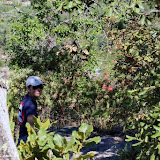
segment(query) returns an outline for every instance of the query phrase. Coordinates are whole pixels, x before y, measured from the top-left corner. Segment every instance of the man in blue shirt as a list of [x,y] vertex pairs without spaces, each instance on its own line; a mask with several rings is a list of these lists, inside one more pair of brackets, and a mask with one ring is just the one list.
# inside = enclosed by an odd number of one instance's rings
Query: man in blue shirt
[[43,88],[44,83],[41,81],[40,77],[36,76],[31,76],[27,79],[26,84],[26,86],[28,93],[22,100],[19,107],[19,112],[18,117],[20,125],[19,137],[18,144],[19,146],[20,140],[23,140],[25,143],[27,140],[28,134],[26,126],[25,126],[27,121],[32,127],[34,124],[33,117],[36,116],[36,117],[38,116],[37,111],[37,106],[36,99],[41,95]]

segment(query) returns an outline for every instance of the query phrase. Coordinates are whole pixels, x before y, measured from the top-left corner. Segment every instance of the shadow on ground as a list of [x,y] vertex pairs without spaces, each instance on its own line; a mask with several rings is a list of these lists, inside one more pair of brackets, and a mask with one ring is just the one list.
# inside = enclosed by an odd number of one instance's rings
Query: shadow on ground
[[[116,160],[120,159],[118,157],[117,151],[121,151],[122,150],[126,147],[130,147],[132,145],[129,143],[124,141],[124,137],[115,136],[107,135],[100,135],[96,133],[93,132],[93,136],[100,136],[101,138],[101,142],[99,144],[87,147],[82,149],[80,153],[81,155],[85,154],[89,152],[93,152],[95,155],[95,157],[91,159],[96,160]],[[64,127],[66,128],[61,128],[54,131],[56,133],[54,134],[59,134],[64,137],[71,137],[72,131],[76,130],[77,132],[78,128],[79,127]]]

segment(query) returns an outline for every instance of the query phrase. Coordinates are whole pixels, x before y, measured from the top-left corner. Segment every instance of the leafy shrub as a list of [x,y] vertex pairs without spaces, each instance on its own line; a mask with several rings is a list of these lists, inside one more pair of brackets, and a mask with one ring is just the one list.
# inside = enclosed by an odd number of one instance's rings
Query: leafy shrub
[[[120,31],[116,38],[121,39],[121,44],[118,51],[121,56],[117,61],[115,68],[115,75],[117,80],[115,86],[115,91],[117,92],[113,97],[113,103],[117,108],[114,113],[115,118],[121,119],[125,122],[128,127],[133,121],[142,114],[153,108],[153,106],[158,105],[160,99],[159,95],[160,91],[159,85],[160,75],[159,77],[160,70],[158,66],[160,66],[159,61],[160,57],[159,56],[159,47],[160,43],[159,42],[160,34],[154,28],[154,26],[144,26],[139,29],[139,25],[135,22],[131,22],[132,26],[128,24],[126,32]],[[123,34],[127,34],[127,38],[123,39]],[[153,29],[151,31],[150,27]],[[116,37],[116,32],[115,35]]]
[[[111,85],[108,79],[102,80],[92,80],[86,75],[81,73],[71,75],[67,77],[67,71],[65,76],[63,74],[64,72],[58,74],[56,73],[48,72],[44,74],[41,74],[30,69],[16,69],[11,71],[10,78],[10,88],[8,96],[8,105],[9,109],[14,108],[14,120],[18,122],[17,117],[19,103],[22,98],[26,93],[25,84],[26,79],[31,75],[39,75],[46,84],[44,88],[41,96],[38,101],[38,108],[39,114],[43,120],[50,118],[51,121],[58,120],[60,125],[70,124],[73,122],[77,122],[77,124],[83,121],[89,122],[91,119],[91,124],[94,117],[99,118],[107,105],[109,105],[109,101],[111,97],[111,95],[115,92],[109,91],[107,87]],[[105,82],[106,88],[103,89],[102,87]],[[99,123],[97,126],[101,124]]]
[[[29,135],[25,144],[22,139],[18,147],[18,151],[21,158],[22,159],[36,159],[34,158],[43,159],[61,159],[63,160],[64,158],[68,160],[70,159],[71,153],[73,153],[73,158],[71,159],[84,159],[93,157],[95,155],[92,153],[84,155],[79,155],[80,151],[83,147],[85,147],[96,144],[100,142],[100,137],[89,138],[90,135],[93,130],[93,127],[84,123],[80,126],[78,131],[74,131],[73,130],[71,139],[68,141],[63,137],[57,134],[52,133],[48,133],[47,130],[50,125],[51,125],[49,119],[44,122],[41,122],[39,116],[38,118],[34,118],[34,125],[33,129],[28,122],[26,125],[28,133],[28,135]],[[50,154],[47,153],[50,151]]]
[[[12,27],[12,32],[8,47],[11,52],[11,66],[16,65],[20,68],[29,68],[32,70],[27,73],[27,76],[34,74],[40,75],[46,83],[42,99],[39,103],[45,120],[46,117],[56,120],[58,119],[62,122],[69,120],[81,120],[90,119],[94,120],[96,116],[95,124],[100,119],[104,118],[106,123],[105,127],[110,124],[121,123],[132,124],[136,117],[144,108],[147,110],[159,103],[159,89],[158,85],[159,81],[159,33],[157,28],[156,16],[151,12],[148,16],[145,12],[151,8],[160,5],[156,2],[152,4],[148,1],[120,1],[107,1],[98,3],[91,1],[91,4],[83,1],[55,1],[51,2],[47,0],[43,1],[35,1],[32,1],[33,10],[37,13],[34,17],[27,14],[13,20]],[[108,88],[109,92],[102,90],[102,85],[110,87],[110,83],[99,80],[93,81],[87,74],[87,70],[92,71],[96,64],[96,60],[95,55],[102,53],[106,54],[113,53],[117,55],[115,71],[116,71],[114,89]],[[21,89],[11,88],[14,93],[10,92],[12,101],[10,105],[18,107],[18,100],[22,95]],[[148,26],[151,21],[156,24]],[[20,69],[23,73],[22,77],[24,77],[24,71]],[[149,91],[152,93],[150,97]],[[13,83],[16,85],[16,81]]]
[[136,123],[138,129],[137,134],[136,133],[135,137],[129,136],[128,135],[126,141],[128,141],[137,140],[138,142],[132,145],[134,146],[138,146],[138,152],[136,156],[136,159],[143,159],[158,160],[160,155],[160,144],[159,146],[160,140],[160,103],[159,105],[155,107],[147,114],[145,119],[139,119],[139,121],[137,121],[137,125]]
[[[81,60],[84,55],[82,56],[83,50],[79,49],[75,46],[67,45],[63,47],[63,50],[58,50],[55,59],[58,59],[57,69],[55,71],[49,70],[45,72],[36,71],[32,69],[21,69],[15,67],[15,69],[11,71],[10,77],[11,79],[10,84],[10,88],[8,98],[8,105],[17,109],[17,113],[20,100],[26,93],[25,86],[25,82],[28,77],[32,75],[39,75],[46,84],[44,88],[43,93],[38,102],[39,110],[42,119],[50,118],[51,121],[58,120],[60,125],[71,124],[71,122],[78,122],[86,120],[89,122],[89,120],[93,119],[94,115],[98,116],[97,112],[101,108],[105,108],[112,92],[111,82],[109,80],[109,76],[105,79],[94,79],[90,77],[91,71],[86,69],[86,67],[91,68],[92,65],[88,64],[87,60],[89,55],[86,55],[86,59]],[[101,86],[105,83],[106,87],[104,88]],[[89,51],[84,51],[87,53]]]

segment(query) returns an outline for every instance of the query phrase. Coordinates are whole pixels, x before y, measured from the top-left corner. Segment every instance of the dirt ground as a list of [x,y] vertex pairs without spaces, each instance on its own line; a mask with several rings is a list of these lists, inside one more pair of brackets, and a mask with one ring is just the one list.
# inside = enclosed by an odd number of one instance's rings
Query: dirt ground
[[[101,138],[101,142],[96,145],[95,145],[88,147],[82,149],[80,153],[81,154],[85,154],[89,152],[91,152],[95,153],[95,157],[91,159],[94,160],[118,160],[119,154],[118,156],[117,151],[120,151],[124,149],[126,145],[128,147],[132,145],[124,140],[125,136],[119,136],[103,134],[103,135],[93,132],[94,136],[100,136]],[[71,136],[73,130],[78,130],[78,128],[76,127],[64,127],[66,128],[61,128],[55,131],[55,133],[56,133],[68,138]]]

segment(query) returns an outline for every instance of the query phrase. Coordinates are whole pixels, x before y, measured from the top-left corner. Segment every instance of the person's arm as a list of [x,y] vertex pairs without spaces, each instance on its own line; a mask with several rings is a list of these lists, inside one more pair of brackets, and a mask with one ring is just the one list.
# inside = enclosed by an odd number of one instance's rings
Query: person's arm
[[33,128],[34,123],[33,116],[35,115],[30,115],[28,116],[27,117],[27,121]]
[[31,101],[30,101],[26,103],[25,109],[25,113],[24,113],[26,120],[25,118],[26,122],[28,122],[33,128],[34,124],[34,116],[38,117],[37,116],[37,108],[36,104]]

